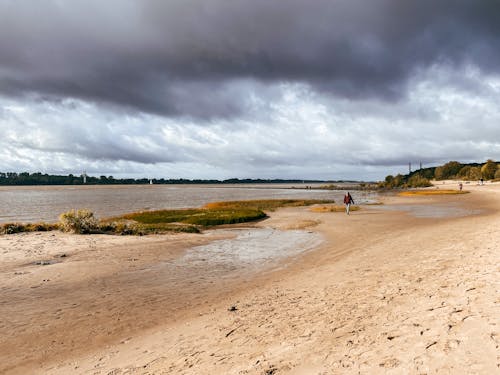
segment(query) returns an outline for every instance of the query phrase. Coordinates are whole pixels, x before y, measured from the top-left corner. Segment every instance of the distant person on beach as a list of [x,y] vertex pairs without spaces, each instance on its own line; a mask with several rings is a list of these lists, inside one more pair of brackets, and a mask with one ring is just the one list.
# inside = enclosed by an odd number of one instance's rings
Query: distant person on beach
[[463,184],[461,183],[459,183],[459,189],[461,192],[463,188]]
[[350,205],[355,203],[352,197],[349,192],[346,192],[345,196],[344,197],[344,203],[346,207],[346,214],[350,215]]

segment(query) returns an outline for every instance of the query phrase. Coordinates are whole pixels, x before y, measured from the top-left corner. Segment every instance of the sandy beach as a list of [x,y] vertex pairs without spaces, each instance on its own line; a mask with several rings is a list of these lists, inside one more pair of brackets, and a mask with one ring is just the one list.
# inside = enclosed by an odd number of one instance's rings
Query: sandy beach
[[[500,372],[500,184],[464,185],[471,194],[412,198],[391,196],[382,198],[383,205],[364,206],[353,214],[313,212],[307,207],[284,209],[270,213],[270,218],[250,226],[212,230],[203,233],[134,237],[96,235],[80,236],[54,232],[0,236],[0,373],[11,374],[401,374],[494,374]],[[263,264],[258,270],[229,263],[210,267],[210,259],[199,259],[199,268],[182,267],[177,262],[193,248],[236,238],[240,230],[302,231],[321,238],[310,250]],[[457,188],[455,183],[438,186]],[[418,212],[413,208],[428,207]]]

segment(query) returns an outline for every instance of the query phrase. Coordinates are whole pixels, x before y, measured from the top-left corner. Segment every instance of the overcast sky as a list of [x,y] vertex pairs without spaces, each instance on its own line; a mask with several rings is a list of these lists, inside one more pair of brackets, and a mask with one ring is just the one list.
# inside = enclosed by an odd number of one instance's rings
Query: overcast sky
[[0,0],[0,171],[20,171],[106,175],[118,177],[215,178],[383,179],[387,174],[406,173],[409,162],[431,166],[451,160],[483,162],[488,158],[500,160],[500,2],[496,0],[162,0],[43,0]]

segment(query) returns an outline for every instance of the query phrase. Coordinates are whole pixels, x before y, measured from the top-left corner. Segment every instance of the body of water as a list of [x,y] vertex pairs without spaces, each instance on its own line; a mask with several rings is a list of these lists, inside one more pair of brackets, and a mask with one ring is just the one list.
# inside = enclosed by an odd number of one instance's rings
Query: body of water
[[[337,203],[342,203],[343,191],[304,189],[292,189],[293,184],[270,185],[266,184],[256,185],[158,185],[64,186],[0,187],[0,223],[11,222],[35,222],[40,221],[53,222],[57,221],[60,214],[71,209],[88,209],[92,211],[100,218],[114,216],[135,211],[177,208],[200,207],[209,202],[260,199],[334,199]],[[376,193],[364,192],[352,192],[356,203],[361,203],[376,199]]]

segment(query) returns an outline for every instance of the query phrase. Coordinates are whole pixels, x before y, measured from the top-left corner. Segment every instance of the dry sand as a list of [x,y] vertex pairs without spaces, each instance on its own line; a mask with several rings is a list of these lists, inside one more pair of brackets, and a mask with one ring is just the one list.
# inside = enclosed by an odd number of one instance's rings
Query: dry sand
[[[45,233],[0,236],[0,373],[19,374],[395,374],[500,374],[500,185],[489,184],[484,186],[464,186],[473,194],[418,198],[386,197],[385,206],[400,206],[406,209],[413,204],[448,205],[465,210],[481,210],[479,214],[462,217],[416,218],[408,213],[372,206],[347,216],[341,213],[317,213],[305,208],[282,209],[256,226],[283,229],[303,229],[320,233],[326,239],[318,248],[282,263],[280,268],[251,275],[230,270],[214,272],[203,268],[195,275],[180,272],[170,277],[160,265],[172,262],[193,246],[232,236],[232,231],[218,230],[199,235],[190,234],[142,237],[84,236]],[[34,264],[41,261],[58,262],[50,265]]]

